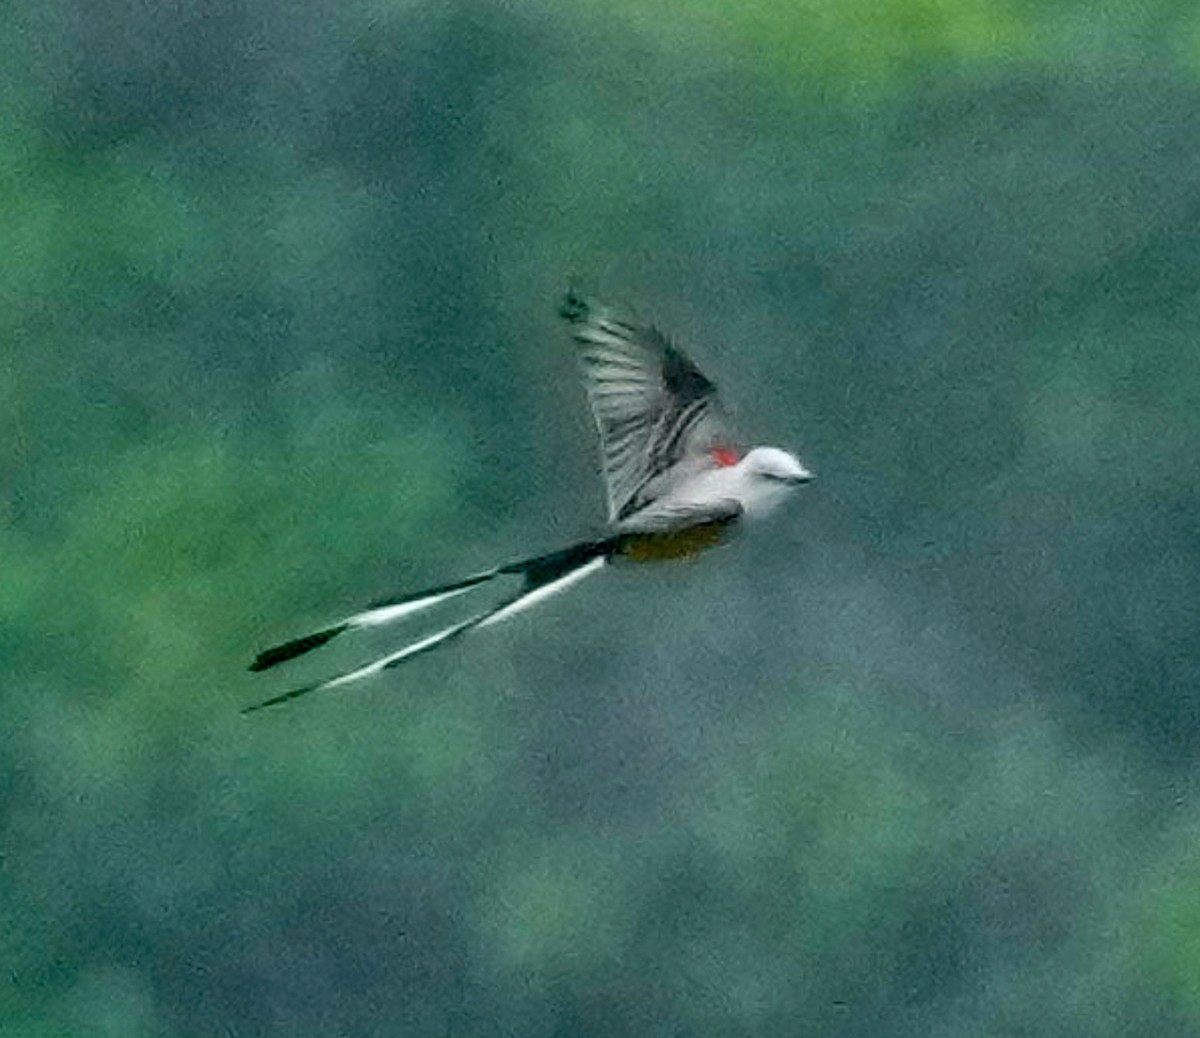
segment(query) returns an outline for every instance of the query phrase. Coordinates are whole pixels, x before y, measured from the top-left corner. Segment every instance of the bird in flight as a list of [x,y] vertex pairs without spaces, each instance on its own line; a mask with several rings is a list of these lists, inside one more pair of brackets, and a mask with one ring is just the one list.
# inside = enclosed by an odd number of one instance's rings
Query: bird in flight
[[714,384],[657,329],[569,292],[559,310],[579,347],[588,398],[599,434],[608,502],[608,529],[605,535],[544,555],[500,565],[450,583],[375,604],[324,629],[261,652],[248,668],[260,672],[320,647],[346,632],[390,624],[494,581],[515,580],[518,587],[498,603],[349,672],[272,697],[243,710],[247,713],[310,693],[345,686],[395,666],[477,630],[507,619],[620,559],[638,562],[688,557],[718,543],[733,526],[766,513],[813,476],[792,453],[769,445],[743,450],[731,436],[719,406]]

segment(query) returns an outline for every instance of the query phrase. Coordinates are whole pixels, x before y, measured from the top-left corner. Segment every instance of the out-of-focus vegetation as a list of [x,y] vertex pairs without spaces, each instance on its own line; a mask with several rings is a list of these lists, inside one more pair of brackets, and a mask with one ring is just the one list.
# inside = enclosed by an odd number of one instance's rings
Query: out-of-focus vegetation
[[[1200,739],[1200,279],[1200,18],[1186,4],[953,0],[551,3],[149,4],[50,2],[10,4],[0,22],[0,333],[0,651],[4,657],[0,879],[0,1031],[17,1036],[394,1035],[1185,1036],[1200,1030],[1200,807],[1195,758]],[[372,599],[590,533],[602,512],[590,426],[553,305],[570,278],[656,318],[692,348],[755,438],[796,447],[822,479],[758,535],[687,566],[611,573],[537,614],[357,689],[242,719],[240,705],[393,644],[385,638],[333,647],[275,679],[243,673],[252,652]]]

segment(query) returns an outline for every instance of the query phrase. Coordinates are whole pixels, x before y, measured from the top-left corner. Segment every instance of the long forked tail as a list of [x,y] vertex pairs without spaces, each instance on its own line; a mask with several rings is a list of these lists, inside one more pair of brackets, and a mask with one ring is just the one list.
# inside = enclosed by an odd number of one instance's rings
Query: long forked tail
[[495,605],[358,668],[317,683],[297,688],[243,709],[242,713],[249,713],[314,692],[346,685],[387,669],[450,642],[473,630],[499,622],[538,603],[603,567],[620,546],[617,537],[603,540],[584,542],[556,552],[508,564],[450,583],[379,603],[332,626],[260,652],[248,669],[259,672],[314,650],[345,632],[393,623],[509,574],[523,577],[519,590]]

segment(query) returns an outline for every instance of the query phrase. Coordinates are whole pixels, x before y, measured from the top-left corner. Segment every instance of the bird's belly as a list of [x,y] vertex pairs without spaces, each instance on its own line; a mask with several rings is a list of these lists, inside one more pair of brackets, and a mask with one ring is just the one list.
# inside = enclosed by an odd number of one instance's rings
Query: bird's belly
[[719,543],[728,528],[728,522],[703,524],[672,532],[631,534],[621,542],[620,555],[635,562],[651,562],[691,557]]

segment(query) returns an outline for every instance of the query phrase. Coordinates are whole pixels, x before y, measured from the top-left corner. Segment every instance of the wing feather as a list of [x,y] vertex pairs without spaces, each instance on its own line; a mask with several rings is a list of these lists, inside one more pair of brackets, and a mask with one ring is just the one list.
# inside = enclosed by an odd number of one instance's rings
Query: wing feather
[[560,312],[571,324],[574,338],[582,345],[581,358],[590,405],[600,435],[603,467],[606,479],[610,521],[617,522],[645,507],[653,497],[649,488],[683,461],[706,463],[705,455],[712,447],[729,443],[717,400],[716,386],[657,329],[625,320],[601,306],[568,293]]

